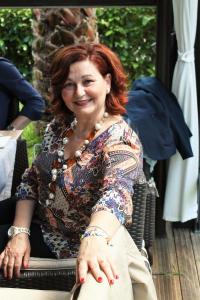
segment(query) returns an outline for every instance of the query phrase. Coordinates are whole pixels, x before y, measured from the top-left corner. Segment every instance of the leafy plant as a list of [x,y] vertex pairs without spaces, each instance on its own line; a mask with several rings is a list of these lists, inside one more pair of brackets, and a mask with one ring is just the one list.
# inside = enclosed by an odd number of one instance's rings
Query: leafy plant
[[155,8],[145,7],[140,7],[126,8],[98,8],[96,12],[97,16],[97,22],[100,41],[108,46],[116,52],[120,58],[129,76],[130,81],[131,81],[143,75],[147,76],[155,74],[155,59],[156,29],[156,15]]
[[10,8],[8,9],[0,9],[0,33],[1,31],[0,40],[0,56],[3,56],[11,60],[19,69],[22,74],[26,76],[28,80],[31,80],[32,74],[32,70],[33,60],[31,46],[32,48],[33,37],[31,25],[32,23],[32,9],[22,9]]
[[34,158],[35,153],[35,148],[34,146],[41,143],[42,139],[42,136],[37,133],[36,127],[34,123],[35,122],[30,123],[23,131],[22,137],[25,139],[26,139],[27,143],[28,155],[29,165],[31,164]]

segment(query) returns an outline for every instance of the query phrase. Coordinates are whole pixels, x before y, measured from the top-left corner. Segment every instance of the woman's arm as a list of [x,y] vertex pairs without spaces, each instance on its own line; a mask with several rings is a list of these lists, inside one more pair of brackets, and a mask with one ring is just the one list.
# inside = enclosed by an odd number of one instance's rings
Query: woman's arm
[[[20,274],[20,269],[22,264],[25,269],[28,265],[30,254],[30,249],[31,251],[30,245],[29,238],[27,233],[18,233],[13,237],[9,240],[6,247],[0,256],[0,267],[3,266],[4,272],[4,277],[11,279],[14,273],[17,278]],[[35,203],[33,200],[24,200],[22,201],[18,201],[16,207],[16,211],[13,226],[20,227],[30,228],[31,221],[34,209]]]
[[98,226],[104,230],[108,235],[110,238],[114,235],[118,228],[119,228],[120,224],[119,220],[114,216],[116,215],[109,213],[111,212],[103,211],[99,211],[93,214],[92,213],[91,220],[89,226]]
[[115,279],[119,278],[116,262],[113,262],[110,254],[108,240],[111,239],[121,224],[127,224],[131,222],[132,216],[132,199],[134,183],[139,180],[143,173],[142,168],[142,150],[138,138],[130,132],[125,132],[126,135],[118,141],[113,138],[113,142],[107,145],[103,150],[104,154],[104,158],[102,162],[103,169],[102,170],[103,175],[101,188],[99,189],[100,195],[99,199],[92,209],[92,213],[90,223],[85,232],[81,240],[81,244],[77,262],[77,278],[80,282],[84,282],[87,277],[87,273],[91,272],[94,277],[98,282],[102,282],[102,271],[106,276],[109,283],[113,284]]
[[35,205],[35,201],[31,200],[23,200],[21,201],[19,200],[16,205],[16,209],[15,216],[14,220],[13,225],[19,227],[23,227],[30,228],[30,226],[34,209]]
[[98,233],[98,231],[106,234],[108,238],[99,236],[92,236],[86,237],[82,239],[81,244],[79,251],[78,262],[78,270],[77,278],[81,283],[85,282],[87,275],[89,269],[93,275],[98,282],[102,282],[102,271],[106,274],[109,284],[113,284],[115,279],[119,278],[118,272],[108,252],[108,240],[110,240],[117,230],[119,228],[120,224],[118,220],[114,215],[109,212],[105,211],[100,211],[93,214],[91,218],[91,221],[87,229],[88,231],[96,229]]
[[[29,228],[30,226],[35,204],[38,198],[38,172],[36,166],[33,164],[28,170],[27,168],[23,175],[21,183],[17,190],[16,196],[19,200],[17,201],[13,226],[18,227]],[[27,233],[19,233],[13,236],[8,242],[4,250],[0,255],[0,266],[2,266],[4,270],[4,276],[10,279],[13,277],[13,273],[17,276],[19,276],[21,266],[27,267],[30,255],[30,243],[27,230]]]
[[[17,202],[15,216],[13,226],[29,228],[30,226],[34,209],[39,197],[38,190],[39,192],[40,171],[37,165],[37,157],[31,167],[26,169],[22,177],[22,181],[17,189],[16,196],[18,200]],[[30,255],[30,245],[29,238],[27,233],[21,233],[16,235],[11,239],[9,241],[5,249],[0,256],[0,266],[2,265],[4,269],[4,275],[7,277],[12,278],[14,270],[16,276],[19,276],[20,269],[21,265],[27,268]],[[48,147],[49,142],[52,138],[52,129],[50,123],[47,127],[43,141],[43,148]]]

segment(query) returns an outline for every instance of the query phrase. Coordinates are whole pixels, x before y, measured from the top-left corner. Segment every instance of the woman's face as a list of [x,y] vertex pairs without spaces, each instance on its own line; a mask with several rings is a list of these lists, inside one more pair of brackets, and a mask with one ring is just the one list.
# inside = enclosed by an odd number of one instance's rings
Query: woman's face
[[61,92],[63,100],[68,109],[72,111],[77,117],[84,117],[87,115],[89,116],[101,114],[105,111],[105,104],[106,94],[110,93],[111,81],[110,74],[107,74],[104,78],[101,74],[95,65],[95,64],[88,60],[78,62],[74,63],[70,66],[69,75]]

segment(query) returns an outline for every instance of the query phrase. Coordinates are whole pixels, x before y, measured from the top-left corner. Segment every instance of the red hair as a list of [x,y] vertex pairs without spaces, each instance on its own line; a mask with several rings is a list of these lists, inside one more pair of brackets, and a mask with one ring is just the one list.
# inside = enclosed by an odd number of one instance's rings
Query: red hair
[[111,76],[111,86],[110,93],[106,97],[105,106],[108,113],[112,115],[123,114],[126,112],[125,106],[127,102],[127,77],[125,73],[122,65],[117,55],[110,49],[106,46],[102,44],[96,43],[87,43],[83,44],[73,45],[61,48],[57,51],[54,57],[50,70],[51,78],[52,100],[52,112],[56,115],[68,116],[72,114],[63,102],[61,94],[64,85],[69,74],[71,64],[88,59],[95,65],[103,77],[110,72]]

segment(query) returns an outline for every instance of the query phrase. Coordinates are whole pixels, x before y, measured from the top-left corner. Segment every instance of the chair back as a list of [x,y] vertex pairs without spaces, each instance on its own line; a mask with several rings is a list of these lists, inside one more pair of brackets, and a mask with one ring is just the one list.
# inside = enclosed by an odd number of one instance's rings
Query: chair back
[[12,196],[15,194],[17,186],[20,184],[21,180],[21,178],[26,168],[28,168],[28,157],[26,140],[24,139],[18,139],[17,141],[16,154],[15,163],[14,167],[13,178],[11,194]]
[[147,183],[145,182],[143,183],[138,183],[134,185],[134,192],[132,200],[133,202],[132,224],[127,228],[130,234],[138,248],[141,251],[143,239],[144,237],[144,227],[145,221],[146,207],[147,187]]

